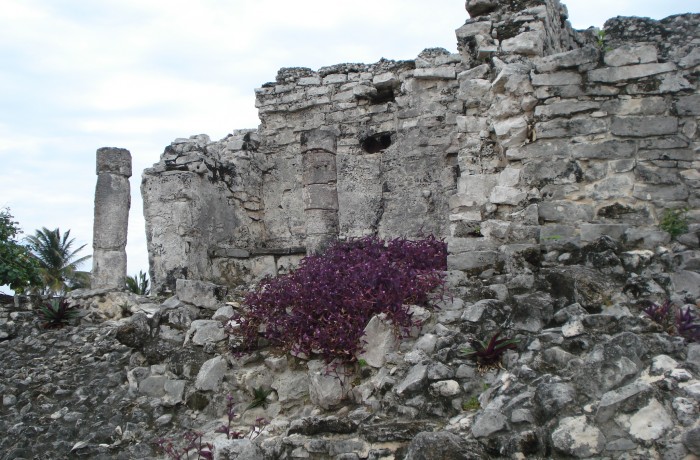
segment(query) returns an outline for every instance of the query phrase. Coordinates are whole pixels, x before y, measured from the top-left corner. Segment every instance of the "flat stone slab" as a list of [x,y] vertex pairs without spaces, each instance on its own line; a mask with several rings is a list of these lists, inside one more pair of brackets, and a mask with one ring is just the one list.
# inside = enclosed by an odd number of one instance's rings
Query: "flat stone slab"
[[227,288],[215,284],[202,281],[179,279],[176,282],[176,290],[177,296],[181,301],[203,308],[216,310],[221,306],[227,292]]

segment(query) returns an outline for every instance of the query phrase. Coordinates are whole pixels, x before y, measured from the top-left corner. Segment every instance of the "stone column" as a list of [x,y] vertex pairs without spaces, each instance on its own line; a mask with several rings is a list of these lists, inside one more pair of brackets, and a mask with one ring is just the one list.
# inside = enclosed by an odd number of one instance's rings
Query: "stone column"
[[96,172],[98,176],[95,195],[93,238],[93,263],[91,285],[92,289],[124,289],[127,270],[126,248],[130,202],[130,189],[129,178],[132,173],[132,161],[130,152],[125,149],[104,147],[97,150],[97,163]]
[[324,248],[327,243],[337,240],[339,231],[336,156],[337,146],[336,137],[333,132],[321,130],[314,130],[302,133],[301,140],[303,180],[302,194],[306,221],[306,244],[307,254],[317,253]]

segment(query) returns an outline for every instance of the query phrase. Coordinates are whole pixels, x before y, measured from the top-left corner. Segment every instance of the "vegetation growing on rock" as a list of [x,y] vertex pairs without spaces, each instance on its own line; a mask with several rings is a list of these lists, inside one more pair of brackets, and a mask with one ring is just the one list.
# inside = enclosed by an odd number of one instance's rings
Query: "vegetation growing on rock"
[[239,324],[245,348],[254,348],[258,342],[259,333],[271,343],[297,355],[320,355],[327,363],[335,360],[354,361],[362,346],[361,339],[365,327],[372,316],[383,313],[391,320],[398,335],[409,330],[414,324],[408,305],[413,304],[429,307],[432,292],[443,285],[447,251],[445,243],[431,236],[417,241],[399,238],[386,242],[374,236],[333,244],[324,254],[306,257],[295,271],[277,278],[266,278],[245,299],[247,310],[233,320]]
[[70,230],[61,234],[59,227],[51,231],[45,227],[27,237],[30,249],[38,261],[41,280],[41,285],[38,289],[39,293],[46,296],[57,295],[63,295],[71,290],[89,286],[89,273],[78,270],[80,265],[90,259],[90,255],[80,257],[78,254],[86,245],[73,249],[76,240],[70,237]]

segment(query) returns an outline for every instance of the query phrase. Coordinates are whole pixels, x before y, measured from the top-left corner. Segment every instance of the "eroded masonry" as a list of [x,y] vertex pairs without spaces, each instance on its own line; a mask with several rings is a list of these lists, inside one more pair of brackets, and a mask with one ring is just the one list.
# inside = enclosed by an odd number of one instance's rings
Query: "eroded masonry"
[[[374,64],[341,64],[314,71],[304,68],[281,68],[275,81],[255,90],[261,123],[257,130],[240,130],[214,143],[205,134],[177,140],[165,149],[159,162],[144,172],[142,186],[152,281],[158,291],[170,291],[179,277],[228,284],[243,282],[267,273],[284,272],[306,253],[320,249],[327,241],[374,233],[387,238],[431,233],[448,239],[450,269],[478,272],[507,265],[514,253],[539,244],[593,241],[605,234],[632,247],[653,248],[669,241],[669,234],[658,227],[665,209],[688,208],[689,223],[700,222],[700,158],[698,154],[700,15],[678,15],[659,21],[636,18],[616,18],[606,22],[605,35],[571,30],[565,8],[556,1],[515,1],[469,0],[466,7],[471,18],[456,30],[458,53],[429,48],[412,61],[383,60]],[[697,248],[697,234],[690,232],[682,243]]]

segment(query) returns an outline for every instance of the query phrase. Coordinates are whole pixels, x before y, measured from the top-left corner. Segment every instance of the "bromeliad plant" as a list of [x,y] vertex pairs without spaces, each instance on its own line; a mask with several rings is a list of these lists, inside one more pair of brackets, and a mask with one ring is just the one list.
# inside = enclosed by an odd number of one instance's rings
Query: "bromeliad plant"
[[78,309],[72,306],[64,299],[52,299],[49,303],[41,306],[37,312],[40,319],[44,322],[43,327],[46,328],[60,328],[66,325],[72,319],[76,317],[79,313]]
[[258,407],[263,407],[263,409],[266,409],[268,404],[268,396],[271,394],[272,390],[261,386],[253,389],[253,401],[246,407],[246,411]]
[[680,336],[691,342],[700,342],[700,323],[692,311],[690,306],[686,307],[685,311],[681,308],[675,309],[670,299],[659,305],[653,302],[642,311],[654,322],[662,326],[664,330],[670,334],[675,334]]
[[322,254],[305,257],[295,271],[277,278],[267,278],[261,282],[256,291],[248,294],[244,302],[247,308],[229,323],[237,326],[236,334],[243,337],[242,351],[255,348],[261,335],[272,344],[296,355],[319,356],[326,361],[354,362],[362,346],[361,340],[365,327],[373,315],[384,313],[393,324],[398,335],[405,333],[415,324],[407,305],[414,304],[430,308],[436,288],[444,287],[447,250],[445,242],[432,237],[414,241],[402,237],[386,242],[376,237],[368,237],[334,244]]
[[678,310],[676,317],[676,327],[678,334],[690,342],[700,342],[700,323],[696,322],[698,318],[695,317],[689,306],[684,312],[682,308]]
[[475,340],[471,341],[472,348],[465,348],[461,350],[461,355],[475,360],[480,370],[486,370],[493,367],[499,367],[503,353],[510,349],[516,349],[519,342],[517,339],[498,339],[502,331],[497,331],[488,342]]
[[673,323],[673,305],[669,298],[664,303],[660,305],[653,302],[642,311],[654,322],[662,326],[665,331],[671,334],[675,334],[675,326]]

